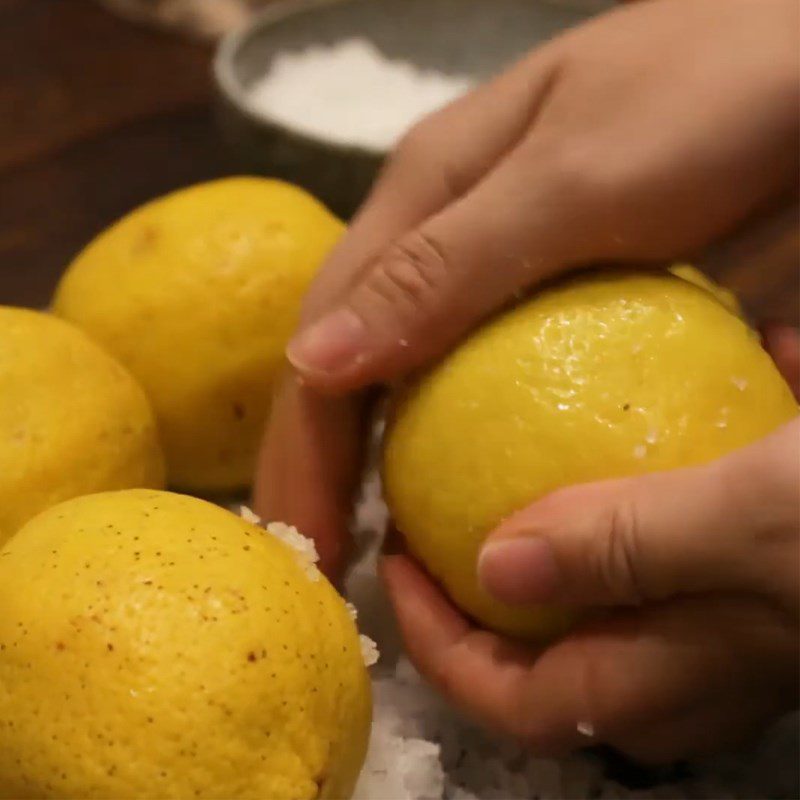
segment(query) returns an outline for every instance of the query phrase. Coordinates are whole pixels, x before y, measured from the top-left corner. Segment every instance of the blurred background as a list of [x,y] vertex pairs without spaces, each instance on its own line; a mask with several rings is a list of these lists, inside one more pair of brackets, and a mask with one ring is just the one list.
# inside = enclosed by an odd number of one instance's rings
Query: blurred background
[[213,87],[208,69],[214,46],[139,24],[116,15],[94,0],[1,0],[0,29],[6,33],[0,45],[0,95],[3,111],[0,127],[0,302],[40,305],[47,301],[57,276],[77,250],[110,221],[153,196],[182,185],[236,171],[229,153],[221,146],[212,118]]
[[[312,138],[276,136],[274,128],[257,121],[228,97],[222,102],[211,71],[220,35],[249,25],[257,12],[282,14],[296,4],[282,0],[0,0],[0,95],[3,111],[0,120],[0,303],[43,305],[64,265],[98,231],[135,206],[169,190],[195,182],[243,171],[273,173],[308,186],[342,214],[348,215],[367,186],[382,154],[352,148],[326,148]],[[724,244],[708,257],[705,266],[725,284],[740,293],[753,316],[798,324],[798,239],[795,208],[765,220],[737,241]],[[480,64],[477,79],[517,53],[532,36],[518,25],[508,25],[511,6],[524,7],[525,0],[504,6],[489,0],[467,2],[470,13],[453,12],[459,0],[451,0],[441,25],[451,21],[457,35],[448,38],[450,57],[463,60],[471,51]],[[490,44],[470,42],[471,30],[501,42],[505,29],[518,31],[508,48],[482,63]],[[379,23],[384,6],[400,14],[397,0],[360,0],[375,8],[373,16]],[[527,0],[529,7],[559,4],[559,0]],[[581,4],[596,9],[594,0],[571,0],[570,7]],[[346,186],[348,193],[340,198],[331,187]],[[434,26],[428,44],[442,32]]]

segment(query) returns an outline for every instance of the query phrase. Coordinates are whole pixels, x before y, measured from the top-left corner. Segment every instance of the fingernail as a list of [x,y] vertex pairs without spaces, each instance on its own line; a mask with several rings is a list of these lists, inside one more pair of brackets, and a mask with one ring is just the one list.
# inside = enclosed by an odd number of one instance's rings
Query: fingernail
[[559,581],[559,572],[551,545],[541,537],[522,536],[515,538],[501,539],[489,542],[481,550],[478,562],[478,577],[483,588],[498,600],[515,605],[544,601],[550,599],[557,589]]
[[339,309],[321,319],[288,344],[286,355],[291,364],[299,371],[307,374],[324,373],[329,374],[343,371],[360,357],[366,344],[366,329],[360,318],[348,309]]

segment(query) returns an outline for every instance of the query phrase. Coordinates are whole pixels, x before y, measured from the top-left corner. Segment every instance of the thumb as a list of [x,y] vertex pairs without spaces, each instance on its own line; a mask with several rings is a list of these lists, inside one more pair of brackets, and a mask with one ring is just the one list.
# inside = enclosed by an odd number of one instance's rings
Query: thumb
[[519,604],[553,601],[581,605],[634,605],[683,593],[753,590],[774,595],[793,608],[797,603],[798,510],[800,501],[800,430],[797,419],[757,443],[707,465],[572,487],[553,493],[503,523],[486,541],[479,557],[479,579],[488,592],[504,602]]

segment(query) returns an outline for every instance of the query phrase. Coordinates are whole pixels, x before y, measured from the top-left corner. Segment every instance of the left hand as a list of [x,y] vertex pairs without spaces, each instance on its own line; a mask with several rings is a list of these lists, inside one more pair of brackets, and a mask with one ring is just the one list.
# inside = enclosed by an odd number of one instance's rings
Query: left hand
[[[538,753],[557,754],[582,746],[608,744],[635,758],[655,762],[688,757],[736,745],[797,704],[800,525],[800,418],[762,440],[705,466],[567,488],[544,498],[505,522],[486,542],[479,565],[480,580],[495,597],[515,604],[557,602],[610,607],[609,615],[584,624],[551,646],[538,650],[473,627],[446,599],[425,574],[405,555],[385,556],[382,570],[410,656],[420,671],[454,703],[493,728],[516,737]],[[795,331],[784,328],[771,330],[765,338],[776,361],[797,395],[800,378],[800,345]]]

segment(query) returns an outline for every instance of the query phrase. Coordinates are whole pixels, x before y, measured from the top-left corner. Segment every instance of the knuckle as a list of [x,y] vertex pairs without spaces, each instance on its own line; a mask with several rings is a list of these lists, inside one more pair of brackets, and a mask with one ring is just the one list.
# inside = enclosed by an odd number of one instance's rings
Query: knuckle
[[375,270],[366,280],[365,287],[372,295],[379,295],[394,307],[416,315],[421,308],[427,308],[431,306],[437,291],[448,268],[444,250],[432,237],[422,232],[414,232],[398,240],[392,244],[382,260],[379,269]]
[[568,529],[571,533],[564,545],[570,553],[569,560],[574,566],[574,574],[568,574],[569,585],[565,590],[566,594],[586,599],[587,594],[604,605],[640,605],[645,599],[642,589],[641,525],[639,509],[634,497],[626,495],[624,485],[607,481],[588,486],[570,486],[556,490],[537,502],[536,528],[539,534],[553,542],[564,541],[563,534]]
[[600,517],[598,535],[591,538],[594,543],[594,570],[599,583],[608,593],[611,599],[624,604],[640,605],[645,599],[638,579],[637,566],[640,562],[639,555],[639,527],[637,510],[635,504],[629,500],[621,499],[614,502],[609,509]]

